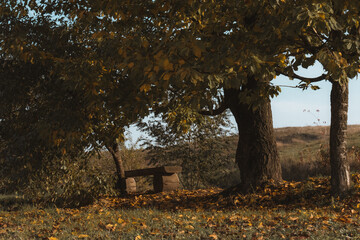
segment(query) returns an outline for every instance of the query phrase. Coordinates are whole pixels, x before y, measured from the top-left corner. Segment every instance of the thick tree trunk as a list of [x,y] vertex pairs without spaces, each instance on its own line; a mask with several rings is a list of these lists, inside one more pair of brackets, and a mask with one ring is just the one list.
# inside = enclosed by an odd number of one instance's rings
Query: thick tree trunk
[[348,99],[348,84],[341,84],[337,82],[333,82],[332,86],[331,97],[331,116],[330,139],[330,152],[331,174],[331,184],[332,194],[336,196],[345,194],[350,188],[350,167],[347,158],[346,142],[347,132]]
[[126,182],[125,171],[122,159],[119,153],[121,152],[117,143],[114,143],[114,144],[107,146],[106,146],[108,150],[112,156],[116,167],[117,181],[116,188],[119,189],[120,193],[122,194],[126,194]]
[[282,180],[282,175],[280,162],[277,149],[273,126],[270,100],[265,101],[257,110],[254,110],[244,103],[239,103],[239,95],[242,90],[228,89],[225,92],[225,100],[236,120],[239,133],[239,138],[236,156],[236,161],[240,170],[241,180],[241,189],[244,193],[252,190],[271,179],[277,182]]

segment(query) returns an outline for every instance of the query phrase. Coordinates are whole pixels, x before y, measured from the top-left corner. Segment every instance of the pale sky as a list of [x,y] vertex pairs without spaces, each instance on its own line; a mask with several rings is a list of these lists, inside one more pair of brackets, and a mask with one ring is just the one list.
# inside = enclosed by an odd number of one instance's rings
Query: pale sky
[[[282,87],[282,91],[279,96],[272,99],[272,107],[274,127],[276,128],[292,126],[316,126],[317,119],[320,119],[320,125],[330,125],[330,102],[331,82],[323,81],[316,84],[321,88],[315,91],[310,89],[304,91],[300,89],[284,87]],[[360,109],[359,105],[360,101],[360,79],[350,79],[349,86],[349,101],[348,124],[360,124]],[[308,77],[315,77],[320,76],[323,72],[321,67],[317,65],[311,69],[299,71],[299,74]],[[295,86],[299,82],[295,80],[291,81],[285,76],[280,76],[272,82],[276,85],[290,85]]]

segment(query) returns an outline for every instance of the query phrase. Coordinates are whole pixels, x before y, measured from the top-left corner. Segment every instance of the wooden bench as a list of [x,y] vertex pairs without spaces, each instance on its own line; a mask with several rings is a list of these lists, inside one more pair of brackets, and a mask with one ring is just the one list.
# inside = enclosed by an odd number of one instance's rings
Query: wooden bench
[[136,192],[136,182],[134,177],[141,176],[147,176],[152,175],[154,176],[153,183],[154,191],[156,192],[171,191],[180,188],[180,182],[177,173],[181,173],[182,167],[178,166],[164,166],[162,167],[158,167],[142,169],[133,170],[125,171],[126,182],[127,188],[127,192]]

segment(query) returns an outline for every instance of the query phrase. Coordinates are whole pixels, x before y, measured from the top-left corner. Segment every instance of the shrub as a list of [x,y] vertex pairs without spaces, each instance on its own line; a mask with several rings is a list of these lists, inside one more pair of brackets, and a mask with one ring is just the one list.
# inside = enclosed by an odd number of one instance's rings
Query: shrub
[[65,157],[54,159],[45,163],[42,168],[30,175],[28,186],[24,189],[22,191],[27,199],[34,203],[41,204],[54,204],[60,207],[78,207],[91,203],[101,195],[106,194],[113,193],[114,191],[113,187],[115,184],[113,176],[109,176],[101,173],[95,168],[90,168],[88,165],[88,156],[83,156],[72,159],[74,158]]

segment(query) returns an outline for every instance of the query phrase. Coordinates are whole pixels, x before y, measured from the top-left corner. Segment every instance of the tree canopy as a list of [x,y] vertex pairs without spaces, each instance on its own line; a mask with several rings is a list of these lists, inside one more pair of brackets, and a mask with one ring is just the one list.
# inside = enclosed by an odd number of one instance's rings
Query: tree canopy
[[[40,126],[35,135],[44,141],[66,150],[78,143],[82,146],[103,146],[120,139],[126,126],[153,111],[164,114],[164,118],[185,131],[197,118],[198,114],[217,114],[229,107],[237,119],[240,134],[251,134],[250,130],[240,130],[245,121],[254,121],[262,115],[271,120],[271,108],[265,107],[269,102],[269,97],[279,94],[280,88],[271,84],[271,80],[281,74],[302,80],[300,87],[306,88],[316,82],[324,79],[341,84],[356,76],[359,70],[359,16],[360,2],[347,0],[302,0],[298,1],[276,0],[258,1],[240,0],[214,1],[210,0],[168,1],[163,0],[147,1],[58,1],[33,1],[3,2],[1,8],[1,57],[3,62],[2,75],[7,76],[16,73],[14,77],[3,83],[1,94],[7,100],[0,116],[2,127],[14,123],[13,127],[19,127],[25,119],[31,119],[24,128],[31,129]],[[306,68],[312,65],[318,60],[324,68],[324,74],[314,78],[306,78],[297,75],[296,71],[300,66]],[[269,144],[275,145],[270,128],[271,122],[258,122],[268,130]],[[259,109],[257,118],[247,111],[248,108]],[[70,112],[63,113],[64,106],[62,102],[69,105]],[[261,139],[260,132],[247,140]],[[249,147],[255,149],[260,140]],[[29,77],[35,81],[25,81]]]

